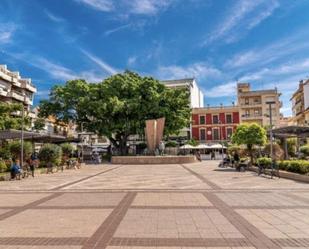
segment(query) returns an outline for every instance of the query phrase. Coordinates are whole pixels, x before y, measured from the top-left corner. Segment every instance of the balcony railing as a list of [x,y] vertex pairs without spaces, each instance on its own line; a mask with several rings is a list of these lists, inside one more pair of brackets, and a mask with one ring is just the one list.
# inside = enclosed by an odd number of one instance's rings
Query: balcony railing
[[11,91],[11,97],[20,101],[24,101],[24,98],[23,94],[15,91]]
[[243,119],[249,119],[262,118],[262,114],[245,114],[241,115]]

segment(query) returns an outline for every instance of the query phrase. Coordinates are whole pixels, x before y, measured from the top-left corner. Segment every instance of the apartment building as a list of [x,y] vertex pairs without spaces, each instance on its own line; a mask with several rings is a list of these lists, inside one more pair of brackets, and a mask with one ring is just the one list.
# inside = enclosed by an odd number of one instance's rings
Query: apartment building
[[298,88],[292,96],[291,100],[292,104],[292,118],[293,124],[300,126],[307,125],[309,125],[309,79],[305,79],[307,80],[302,80],[299,82],[299,86]]
[[33,97],[37,90],[35,86],[31,83],[31,79],[25,78],[21,78],[19,72],[13,72],[7,69],[7,65],[0,65],[0,102],[22,103],[27,111],[30,111],[30,108],[33,104]]
[[179,88],[188,89],[188,90],[190,94],[189,99],[190,97],[190,102],[191,108],[199,108],[204,106],[204,97],[203,93],[199,87],[195,79],[193,78],[184,78],[186,79],[170,80],[164,80],[160,82],[162,83],[168,87],[173,88]]
[[268,102],[275,102],[271,107],[272,111],[272,122],[274,127],[278,127],[280,124],[280,109],[282,105],[279,99],[280,94],[275,87],[275,89],[261,90],[251,90],[250,83],[237,83],[237,97],[240,116],[240,123],[257,123],[263,126],[268,126],[270,123],[270,119],[269,117],[270,111]]
[[240,123],[239,109],[238,106],[221,106],[218,107],[193,108],[192,113],[192,138],[199,141],[201,143],[211,143],[221,141],[229,141],[238,124]]
[[[200,108],[204,106],[204,96],[195,79],[193,78],[184,78],[186,79],[168,80],[164,80],[160,82],[170,88],[178,88],[187,89],[189,93],[189,97],[190,105],[191,108]],[[176,136],[190,139],[191,137],[191,127],[187,127],[183,129],[182,129],[178,135]]]

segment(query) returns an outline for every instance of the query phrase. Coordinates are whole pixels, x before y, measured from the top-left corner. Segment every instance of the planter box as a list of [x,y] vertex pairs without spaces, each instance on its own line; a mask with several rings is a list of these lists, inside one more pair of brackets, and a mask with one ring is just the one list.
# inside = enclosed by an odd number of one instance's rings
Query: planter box
[[[303,175],[291,172],[279,170],[279,173],[280,177],[293,180],[298,181],[309,183],[309,176],[305,175]],[[249,168],[249,170],[257,172],[259,171],[258,167],[253,166]],[[266,169],[266,173],[269,174],[270,174],[271,170],[270,169]]]

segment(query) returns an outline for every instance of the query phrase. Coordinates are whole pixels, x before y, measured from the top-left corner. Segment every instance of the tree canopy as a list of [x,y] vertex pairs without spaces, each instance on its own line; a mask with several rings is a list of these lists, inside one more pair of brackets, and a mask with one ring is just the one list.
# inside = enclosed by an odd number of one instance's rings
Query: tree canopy
[[267,140],[266,132],[264,128],[259,125],[255,123],[251,123],[253,124],[242,124],[237,126],[236,130],[232,136],[232,142],[236,144],[241,145],[241,144],[246,145],[251,157],[251,162],[253,161],[253,157],[252,150],[254,145],[259,145],[261,146],[265,144]]
[[253,124],[242,124],[238,126],[237,127],[235,132],[232,136],[232,142],[238,144],[238,145],[242,144],[247,146],[248,149],[252,148],[255,145],[259,145],[261,146],[265,144],[267,139],[266,132],[264,128],[259,125],[255,123],[251,123]]
[[[12,114],[22,110],[22,106],[21,104],[9,103],[0,103],[0,130],[15,129],[21,129],[22,119],[21,115],[12,115]],[[24,119],[24,123],[27,127],[29,124],[29,119],[30,118],[26,117]]]
[[76,80],[68,81],[64,86],[55,86],[51,91],[49,100],[42,101],[40,105],[40,115],[44,117],[51,115],[55,116],[58,121],[68,122],[72,121],[80,125],[83,123],[84,129],[108,137],[115,147],[119,148],[124,153],[128,136],[135,134],[144,134],[145,120],[165,117],[165,135],[176,134],[183,128],[189,125],[190,115],[189,96],[189,92],[184,89],[171,89],[162,84],[157,80],[151,77],[143,77],[133,72],[127,71],[123,73],[114,75],[97,84],[92,84],[82,80]]

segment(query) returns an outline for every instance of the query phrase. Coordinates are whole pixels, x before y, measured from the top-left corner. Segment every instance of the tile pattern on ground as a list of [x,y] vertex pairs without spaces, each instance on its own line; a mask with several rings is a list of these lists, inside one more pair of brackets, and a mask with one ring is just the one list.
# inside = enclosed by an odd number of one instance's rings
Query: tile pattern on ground
[[23,206],[37,200],[41,199],[41,198],[49,196],[51,194],[46,194],[42,193],[38,194],[32,194],[26,193],[22,195],[17,193],[7,193],[3,194],[0,194],[0,199],[1,199],[0,203],[0,207],[16,207]]
[[300,205],[309,205],[304,202],[297,200],[291,198],[277,193],[248,193],[244,192],[242,193],[217,193],[216,195],[228,205],[231,206],[245,206],[243,207],[250,206],[264,207],[281,206],[291,206],[289,207]]
[[51,175],[45,175],[20,181],[0,182],[0,232],[0,248],[43,249],[81,248],[120,249],[181,248],[185,249],[194,248],[266,248],[309,248],[309,185],[284,179],[259,177],[253,172],[236,172],[232,169],[221,169],[217,167],[218,161],[206,162],[183,165],[127,165],[121,167],[110,165],[84,167],[81,171],[71,170]]
[[144,167],[146,165],[126,165],[125,169],[122,167],[107,173],[82,182],[66,188],[64,189],[211,189],[208,185],[197,178],[178,165],[148,165]]
[[242,234],[217,210],[203,209],[198,210],[194,209],[170,209],[166,210],[158,209],[138,209],[140,210],[129,209],[127,213],[117,230],[114,237],[153,238],[243,238]]
[[264,233],[264,234],[270,238],[283,238],[287,239],[290,238],[294,239],[301,238],[309,238],[309,209],[289,209],[277,210],[271,209],[267,210],[249,209],[241,209],[236,211],[245,218],[251,223]]
[[77,210],[73,209],[69,210],[54,210],[27,210],[16,215],[8,218],[0,222],[1,237],[53,237],[51,238],[60,237],[83,237],[91,236],[95,231],[97,227],[101,224],[111,211],[107,209],[97,210],[89,209]]
[[132,205],[135,206],[185,206],[212,206],[212,205],[206,198],[203,194],[199,193],[138,193]]
[[43,203],[39,206],[57,206],[68,207],[79,206],[81,207],[86,206],[84,207],[91,206],[116,206],[121,200],[124,196],[126,194],[122,193],[66,193],[54,199],[53,199]]

